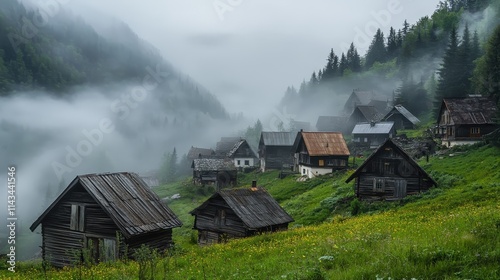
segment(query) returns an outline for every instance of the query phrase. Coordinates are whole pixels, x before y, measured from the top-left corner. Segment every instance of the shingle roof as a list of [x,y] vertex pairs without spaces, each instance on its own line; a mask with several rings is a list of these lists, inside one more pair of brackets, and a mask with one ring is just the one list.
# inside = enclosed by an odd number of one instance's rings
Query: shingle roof
[[392,122],[378,122],[373,124],[373,127],[371,123],[364,123],[356,124],[352,132],[352,134],[388,134],[394,126],[394,122],[390,121]]
[[245,139],[242,139],[235,143],[235,144],[229,151],[226,156],[232,158],[233,156],[240,148],[245,149],[245,145],[247,149],[248,150],[242,150],[244,155],[246,156],[253,157],[255,158],[256,156],[252,149],[248,143]]
[[261,135],[261,140],[260,142],[264,144],[266,146],[292,146],[294,142],[296,134],[297,133],[289,132],[262,132]]
[[300,141],[303,140],[308,152],[309,156],[327,156],[331,155],[344,156],[349,156],[350,154],[346,143],[341,132],[299,132],[295,141],[294,146],[294,150],[297,150]]
[[361,106],[356,106],[355,111],[358,110],[359,110],[362,115],[364,116],[367,121],[377,121],[381,119],[383,117],[381,113],[373,106],[363,105],[359,105]]
[[198,158],[200,156],[198,155],[205,156],[210,156],[214,154],[215,152],[214,150],[205,148],[191,147],[187,155],[187,158],[192,159]]
[[228,171],[232,170],[236,170],[236,168],[232,160],[228,159],[221,159],[215,158],[211,159],[207,158],[204,158],[200,159],[194,159],[191,166],[195,171],[219,171],[224,170]]
[[242,139],[239,137],[221,137],[221,139],[216,145],[216,153],[218,154],[222,154],[226,155],[234,146],[237,143]]
[[433,183],[434,185],[438,185],[437,184],[428,173],[425,172],[422,167],[405,152],[403,148],[396,144],[392,139],[389,138],[381,145],[365,160],[363,164],[356,169],[356,171],[344,182],[349,183],[353,179],[358,176],[360,172],[364,169],[366,165],[371,163],[374,157],[384,149],[389,146],[393,147],[395,150],[397,152],[413,166],[417,170]]
[[494,118],[498,109],[494,101],[488,98],[484,97],[468,97],[470,98],[443,99],[443,101],[439,116],[441,116],[442,111],[444,106],[449,110],[451,118],[454,124],[491,124],[495,123]]
[[200,206],[190,212],[192,215],[196,215],[206,207],[213,198],[220,196],[243,222],[249,229],[255,229],[293,222],[293,219],[266,190],[259,188],[255,188],[253,189],[228,189],[220,190]]
[[395,105],[394,108],[382,119],[386,119],[390,117],[396,113],[395,111],[399,112],[402,115],[409,121],[414,125],[420,123],[420,120],[416,117],[404,107],[401,105]]
[[181,226],[182,223],[176,216],[158,197],[153,191],[149,189],[142,179],[135,173],[122,172],[121,173],[90,174],[77,176],[67,188],[63,192],[30,227],[31,232],[35,230],[45,217],[75,186],[80,185],[90,194],[101,207],[105,211],[121,230],[125,237],[129,237],[165,229],[169,229]]

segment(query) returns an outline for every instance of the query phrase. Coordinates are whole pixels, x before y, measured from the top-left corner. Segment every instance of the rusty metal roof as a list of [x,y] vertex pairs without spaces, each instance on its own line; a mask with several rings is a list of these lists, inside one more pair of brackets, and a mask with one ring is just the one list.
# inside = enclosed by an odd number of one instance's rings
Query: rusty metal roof
[[206,201],[200,206],[190,212],[192,215],[196,215],[204,209],[209,204],[211,199],[220,196],[249,229],[255,229],[293,222],[293,219],[265,189],[261,188],[255,188],[251,189],[228,189],[220,190]]
[[346,143],[341,132],[299,132],[295,141],[294,146],[294,150],[296,151],[299,145],[299,141],[304,141],[306,147],[308,152],[309,156],[328,156],[332,155],[339,156],[349,156],[350,154]]
[[466,98],[457,98],[443,99],[442,105],[440,111],[439,118],[443,112],[444,106],[450,112],[450,116],[454,124],[495,124],[494,119],[498,109],[494,101],[486,97],[470,97]]
[[46,215],[76,186],[81,185],[95,200],[116,224],[126,238],[156,231],[182,226],[182,223],[177,217],[159,198],[145,183],[138,175],[134,173],[123,172],[119,173],[89,174],[77,176],[67,188],[63,192],[30,227],[32,231],[41,223]]

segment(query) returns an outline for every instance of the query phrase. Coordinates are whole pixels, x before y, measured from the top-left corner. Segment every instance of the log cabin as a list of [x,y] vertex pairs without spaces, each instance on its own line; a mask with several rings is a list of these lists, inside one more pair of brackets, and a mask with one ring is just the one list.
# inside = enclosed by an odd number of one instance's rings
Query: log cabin
[[346,143],[341,132],[307,132],[301,131],[297,133],[292,151],[295,155],[294,161],[295,171],[298,171],[302,175],[311,178],[321,175],[331,173],[335,170],[346,169],[348,166],[348,161],[350,153]]
[[273,169],[275,170],[290,169],[293,164],[292,148],[295,138],[295,133],[287,132],[262,132],[259,142],[259,149],[260,167],[263,172],[267,170]]
[[434,133],[442,140],[442,144],[448,147],[451,147],[456,145],[471,144],[481,141],[483,136],[492,132],[499,127],[494,120],[497,114],[498,109],[494,101],[490,98],[479,96],[471,96],[464,98],[447,98],[442,100],[437,121],[437,126]]
[[394,122],[371,122],[369,123],[362,123],[356,124],[352,131],[352,141],[356,147],[364,147],[372,149],[376,148],[380,145],[385,142],[385,140],[393,137],[396,135],[396,131],[394,128]]
[[113,260],[128,252],[128,257],[132,258],[134,250],[144,244],[151,248],[162,251],[172,246],[172,229],[181,226],[181,222],[176,216],[140,178],[137,174],[124,172],[122,173],[90,174],[77,176],[69,185],[41,215],[31,226],[29,230],[34,231],[41,223],[42,245],[42,256],[45,261],[56,267],[61,267],[75,264],[81,257],[84,249],[89,250],[92,260],[96,262]]
[[251,189],[227,189],[221,190],[214,194],[201,205],[190,212],[195,218],[193,229],[198,231],[198,245],[207,245],[226,241],[227,239],[248,237],[259,233],[280,231],[288,229],[288,224],[294,221],[292,217],[274,200],[268,192],[262,188],[258,187],[254,184]]
[[236,142],[232,148],[228,151],[227,156],[229,158],[233,161],[235,167],[240,168],[246,168],[255,166],[257,160],[257,156],[249,144],[245,139],[241,139]]
[[437,184],[404,150],[390,139],[387,139],[376,151],[369,156],[366,160],[345,182],[348,183],[355,178],[354,190],[357,197],[361,199],[370,200],[384,199],[387,200],[394,200],[401,199],[408,195],[417,194],[437,185]]
[[383,121],[390,121],[394,122],[395,130],[404,129],[415,129],[420,122],[420,120],[416,117],[409,111],[403,106],[398,104],[396,105],[384,116]]
[[199,185],[214,185],[218,188],[229,186],[235,186],[237,179],[237,170],[233,163],[232,159],[224,158],[202,158],[200,159],[194,159],[191,166],[193,170],[193,183]]

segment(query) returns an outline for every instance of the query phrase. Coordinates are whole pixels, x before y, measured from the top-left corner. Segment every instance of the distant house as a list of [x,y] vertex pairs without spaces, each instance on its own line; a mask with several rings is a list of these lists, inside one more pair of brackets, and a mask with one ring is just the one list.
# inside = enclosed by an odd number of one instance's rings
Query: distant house
[[200,159],[194,159],[191,166],[193,170],[193,183],[200,185],[207,185],[214,184],[218,188],[229,186],[235,186],[237,179],[237,170],[233,163],[232,159],[212,158],[204,158]]
[[187,157],[188,161],[191,162],[192,162],[192,160],[200,158],[209,158],[215,156],[215,152],[213,149],[205,148],[194,147],[192,146],[188,152]]
[[260,167],[263,172],[270,169],[275,169],[280,170],[287,166],[291,167],[293,164],[292,148],[295,138],[296,133],[286,132],[262,132],[259,143],[259,149]]
[[437,121],[438,125],[435,132],[442,140],[443,145],[450,147],[456,145],[471,144],[482,140],[482,136],[494,131],[499,126],[493,121],[498,111],[498,109],[494,101],[485,97],[468,97],[464,98],[443,99],[440,108]]
[[154,171],[150,171],[140,175],[140,178],[145,182],[148,187],[152,188],[156,187],[160,185],[159,180],[157,174],[158,173]]
[[319,116],[317,121],[316,126],[317,131],[334,132],[345,132],[346,127],[346,123],[348,119],[347,117],[339,116]]
[[231,150],[242,138],[240,137],[221,137],[220,141],[216,143],[216,147],[215,152],[216,156],[221,157],[227,157],[227,155]]
[[415,129],[416,127],[420,122],[420,120],[416,117],[404,107],[401,105],[395,105],[383,118],[382,120],[386,121],[390,121],[394,122],[394,125],[396,130],[403,129]]
[[354,110],[357,106],[364,105],[368,105],[376,107],[380,112],[385,112],[385,111],[389,104],[388,97],[378,94],[373,91],[363,91],[359,89],[354,89],[348,98],[344,106],[343,111],[345,115],[350,115]]
[[361,123],[365,123],[376,122],[381,120],[383,116],[374,106],[362,105],[358,106],[357,105],[349,117],[346,126],[348,131],[352,131],[352,130],[356,124]]
[[[78,175],[69,185],[30,227],[31,232],[42,224],[42,255],[44,260],[57,267],[61,267],[74,264],[84,248],[88,249],[92,258],[96,261],[103,261],[112,260],[128,251],[129,257],[133,257],[133,250],[144,244],[154,249],[164,250],[173,245],[172,236],[172,228],[179,227],[183,224],[176,216],[146,185],[135,173],[118,173]],[[117,234],[122,236],[124,240],[117,241]]]
[[198,230],[198,245],[205,245],[222,242],[231,238],[239,238],[246,237],[265,232],[273,232],[287,229],[289,223],[294,221],[292,217],[274,200],[268,192],[261,188],[252,187],[251,189],[227,189],[218,191],[200,206],[190,212],[195,218],[193,229]]
[[241,139],[235,143],[233,147],[227,152],[227,157],[231,159],[236,167],[251,167],[255,166],[256,161],[257,157],[253,150],[245,139]]
[[297,133],[292,150],[295,154],[295,170],[299,171],[302,175],[312,178],[316,176],[331,173],[335,170],[344,169],[348,167],[348,159],[350,154],[343,136],[341,132],[304,132],[302,131]]
[[437,185],[435,181],[400,147],[391,140],[393,139],[387,139],[346,181],[348,184],[351,180],[356,179],[354,188],[357,197],[363,199],[401,199],[408,195],[416,194],[427,190],[434,185]]
[[369,123],[361,123],[356,125],[352,131],[352,142],[359,146],[365,146],[371,148],[377,148],[380,144],[384,143],[388,139],[393,137],[396,135],[396,131],[394,127],[394,122],[371,122]]

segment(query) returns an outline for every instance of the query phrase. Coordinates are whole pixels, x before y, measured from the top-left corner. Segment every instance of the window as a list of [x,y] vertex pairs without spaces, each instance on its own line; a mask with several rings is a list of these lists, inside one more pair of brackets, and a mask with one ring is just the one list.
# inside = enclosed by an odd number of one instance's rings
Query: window
[[73,204],[71,206],[70,228],[72,230],[80,231],[84,231],[85,211],[85,206],[81,205]]
[[240,160],[237,160],[237,164],[238,166],[242,163],[241,162]]
[[373,191],[376,192],[384,192],[385,190],[385,179],[383,178],[374,178],[373,181]]
[[365,137],[364,140],[365,143],[368,142],[368,138]]
[[321,167],[325,165],[324,160],[319,160],[318,166],[319,165]]
[[217,209],[217,211],[216,215],[214,219],[214,223],[218,226],[221,226],[226,225],[226,215],[225,210],[221,209]]
[[302,171],[302,174],[305,175],[306,174],[306,170],[305,167]]
[[244,163],[245,166],[249,166],[250,165],[250,161],[249,160],[245,160]]
[[480,128],[478,127],[472,127],[470,130],[470,134],[480,134]]

